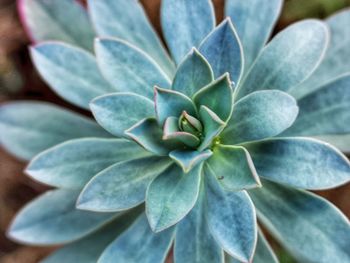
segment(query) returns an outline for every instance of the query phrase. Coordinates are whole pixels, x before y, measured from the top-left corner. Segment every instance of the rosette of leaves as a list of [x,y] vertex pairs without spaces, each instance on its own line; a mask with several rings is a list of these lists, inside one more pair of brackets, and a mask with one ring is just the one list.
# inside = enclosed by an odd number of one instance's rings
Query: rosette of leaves
[[140,4],[134,0],[89,0],[87,10],[73,0],[21,0],[18,5],[23,22],[33,40],[40,43],[31,46],[33,62],[44,79],[60,96],[77,106],[91,111],[96,121],[47,103],[23,101],[4,104],[0,109],[1,144],[21,159],[31,160],[25,172],[34,179],[56,188],[40,196],[21,210],[9,228],[9,236],[20,242],[37,245],[68,244],[43,261],[48,263],[63,262],[163,262],[173,245],[174,262],[278,262],[257,223],[265,227],[296,260],[303,262],[350,262],[350,222],[331,203],[305,190],[329,189],[346,183],[350,180],[349,160],[338,150],[324,141],[330,142],[349,152],[350,95],[349,32],[346,26],[350,21],[350,11],[344,11],[324,21],[306,20],[292,25],[268,41],[282,4],[280,0],[267,1],[227,0],[225,10],[227,18],[216,27],[212,3],[208,0],[162,0],[161,16],[163,32],[171,57],[152,28]]

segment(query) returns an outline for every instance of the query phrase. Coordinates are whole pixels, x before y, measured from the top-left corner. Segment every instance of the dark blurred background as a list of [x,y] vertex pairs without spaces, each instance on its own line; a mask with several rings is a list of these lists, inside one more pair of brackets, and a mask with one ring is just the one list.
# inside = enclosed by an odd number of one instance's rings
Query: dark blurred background
[[[36,99],[50,101],[70,108],[77,111],[82,111],[66,103],[52,92],[42,81],[33,67],[30,61],[27,48],[29,41],[18,19],[15,0],[0,0],[0,103],[11,100],[28,99]],[[0,263],[36,263],[54,248],[41,248],[22,246],[14,243],[5,238],[5,233],[10,221],[18,209],[38,194],[46,190],[45,187],[32,181],[21,172],[26,165],[0,149]],[[286,0],[281,17],[276,28],[275,33],[282,29],[291,23],[306,18],[325,18],[341,9],[350,7],[350,0]],[[342,210],[350,218],[350,184],[333,190],[317,192],[327,198]],[[159,10],[160,0],[141,0],[152,21],[159,32]],[[282,263],[296,262],[272,240],[271,240],[280,258]],[[223,16],[223,0],[214,0],[219,21]]]

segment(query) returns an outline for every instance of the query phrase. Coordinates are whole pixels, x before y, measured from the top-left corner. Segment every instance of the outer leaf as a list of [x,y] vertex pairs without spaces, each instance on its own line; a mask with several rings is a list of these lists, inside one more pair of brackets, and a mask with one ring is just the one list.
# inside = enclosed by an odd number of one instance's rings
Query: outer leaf
[[168,117],[180,117],[184,110],[191,115],[197,115],[196,108],[191,99],[181,93],[171,90],[163,89],[156,87],[155,90],[154,95],[156,115],[160,125],[163,125],[165,121]]
[[123,0],[103,0],[101,1],[89,0],[88,3],[90,13],[97,33],[102,37],[116,37],[127,41],[137,46],[146,52],[158,62],[169,76],[172,76],[174,71],[174,67],[169,57],[151,24],[139,1],[135,0],[131,0],[127,1]]
[[238,99],[254,91],[270,89],[276,89],[284,91],[288,91],[299,84],[304,80],[309,77],[319,64],[323,57],[327,47],[329,38],[328,30],[326,26],[323,22],[316,20],[306,20],[296,23],[290,26],[277,35],[263,50],[250,70],[247,74],[243,83],[237,91],[236,98]]
[[206,168],[215,176],[226,189],[232,191],[236,191],[253,188],[261,186],[260,180],[255,168],[252,160],[249,153],[245,148],[241,146],[236,146],[218,145],[213,148],[213,156],[208,160]]
[[251,93],[234,105],[232,116],[226,128],[221,135],[223,143],[228,144],[236,144],[248,141],[253,141],[275,136],[279,134],[293,124],[298,114],[298,107],[294,98],[283,92],[275,90],[269,91],[259,91]]
[[52,245],[70,242],[76,240],[89,234],[119,215],[119,214],[106,213],[102,214],[77,210],[75,204],[78,192],[74,191],[60,189],[49,191],[39,197],[27,205],[21,210],[12,223],[8,235],[16,241],[28,244],[43,245]]
[[233,93],[231,87],[231,82],[228,74],[226,73],[215,81],[200,90],[194,95],[193,99],[198,108],[203,105],[207,107],[214,112],[219,118],[225,122],[228,120],[231,115],[232,110],[233,98]]
[[62,0],[58,1],[54,0],[18,0],[18,6],[20,17],[30,37],[33,41],[38,42],[49,40],[58,40],[73,44],[91,50],[93,45],[94,32],[85,9],[77,1],[71,0]]
[[322,263],[331,262],[348,262],[350,259],[349,245],[350,247],[350,226],[349,222],[343,214],[334,206],[326,200],[311,193],[285,187],[264,181],[261,189],[249,192],[258,210],[258,215],[260,220],[283,246],[288,249],[297,260],[301,262],[318,262]]
[[79,48],[58,42],[48,42],[31,47],[31,55],[34,63],[41,75],[57,94],[68,101],[87,110],[89,107],[89,102],[94,98],[103,94],[115,91],[104,79],[99,71],[96,61],[93,55]]
[[174,255],[175,263],[191,262],[192,263],[223,263],[224,261],[223,251],[211,234],[208,227],[206,219],[206,211],[204,195],[204,189],[201,189],[199,198],[195,206],[187,216],[180,222],[176,225],[176,236],[174,250]]
[[326,20],[326,22],[330,29],[330,35],[331,35],[329,47],[322,62],[313,75],[300,85],[291,90],[291,94],[296,97],[300,98],[313,91],[321,87],[325,84],[341,75],[350,72],[350,60],[347,58],[350,57],[350,51],[349,47],[350,43],[350,33],[347,26],[350,24],[350,9],[346,9],[335,14]]
[[169,166],[171,162],[168,158],[150,157],[146,157],[146,158],[133,160],[124,162],[118,163],[106,169],[95,176],[85,187],[79,197],[77,203],[77,207],[80,209],[101,212],[119,211],[129,209],[142,203],[145,199],[146,189],[152,180]]
[[[276,256],[260,230],[258,233],[258,239],[256,248],[253,259],[252,263],[277,263],[279,262]],[[238,263],[240,262],[234,259],[235,258],[230,258],[228,262],[226,263]]]
[[190,147],[195,147],[199,145],[200,141],[198,137],[188,132],[184,132],[179,130],[178,125],[178,118],[174,117],[168,117],[165,122],[164,125],[163,131],[163,135],[162,139],[164,140],[177,141],[182,143]]
[[218,77],[228,72],[232,81],[238,85],[243,72],[244,62],[243,50],[239,39],[230,19],[227,18],[218,26],[204,39],[199,48],[200,51],[208,61],[212,68],[214,72],[215,77]]
[[291,136],[304,136],[350,134],[350,74],[338,78],[304,97],[297,102],[300,108],[300,113],[296,121],[291,128],[284,132],[284,135]]
[[57,187],[66,188],[75,188],[80,189],[95,175],[106,168],[116,163],[122,161],[144,157],[149,154],[133,142],[120,139],[109,139],[85,138],[66,142],[49,149],[39,154],[31,161],[26,169],[26,173],[35,179],[46,184]]
[[245,191],[235,192],[228,192],[224,190],[214,176],[206,171],[206,182],[207,204],[208,208],[207,217],[210,229],[214,237],[224,250],[241,262],[251,262],[254,252],[257,240],[257,228],[256,217],[254,207],[248,195]]
[[114,135],[120,137],[125,137],[125,130],[131,127],[141,120],[145,118],[152,117],[154,116],[154,103],[150,100],[142,96],[138,95],[134,93],[117,93],[113,94],[108,94],[97,98],[92,101],[90,105],[93,114],[95,118],[101,126]]
[[204,128],[204,134],[201,145],[199,146],[198,150],[201,151],[209,147],[213,144],[215,139],[225,127],[225,123],[213,112],[208,108],[205,106],[201,106],[200,110],[200,114],[201,118]]
[[211,157],[212,153],[212,151],[208,150],[203,151],[203,152],[187,150],[175,150],[169,153],[170,158],[174,160],[177,164],[181,166],[185,174],[186,173],[187,173],[197,165],[202,162]]
[[176,142],[169,142],[163,141],[163,133],[158,124],[156,120],[152,118],[148,118],[150,119],[145,119],[136,124],[125,132],[125,134],[135,141],[148,151],[157,155],[163,156],[168,154],[172,149],[176,148],[179,144]]
[[111,84],[113,86],[120,91],[133,92],[147,97],[153,100],[153,87],[156,85],[163,87],[170,87],[170,80],[152,58],[144,52],[136,47],[120,39],[97,39],[95,42],[95,50],[98,64],[104,76]]
[[300,188],[313,189],[325,189],[339,186],[350,181],[350,163],[346,157],[338,150],[330,145],[324,143],[313,139],[303,138],[277,138],[244,145],[251,155],[256,168],[260,176],[270,180]]
[[146,198],[146,211],[149,223],[154,232],[159,232],[177,223],[188,214],[195,204],[198,197],[200,185],[200,178],[202,170],[202,165],[198,165],[187,174],[184,173],[178,165],[174,164],[167,169],[152,181],[148,188]]
[[248,0],[242,1],[230,0],[226,0],[225,10],[225,14],[231,18],[242,43],[245,57],[245,69],[248,70],[268,40],[281,11],[282,4],[283,0],[271,0],[267,1],[261,0]]
[[191,97],[199,90],[210,83],[214,80],[213,72],[208,62],[199,52],[196,48],[193,48],[189,54],[184,58],[184,61],[180,64],[173,81],[172,88],[173,89]]
[[170,0],[165,0],[162,2],[161,15],[161,20],[164,36],[173,57],[178,65],[192,47],[197,47],[201,42],[215,26],[215,16],[213,6],[210,0],[180,0],[176,1]]
[[113,262],[116,258],[120,262],[126,262],[135,263],[139,262],[148,263],[163,263],[165,260],[173,239],[174,233],[174,229],[168,229],[159,233],[153,233],[149,226],[145,215],[141,215],[133,225],[111,244],[106,249],[98,260],[99,263],[106,263]]
[[47,258],[42,261],[42,263],[75,263],[79,262],[90,263],[96,263],[98,259],[106,247],[118,236],[129,227],[133,219],[134,221],[135,216],[139,214],[134,211],[122,216],[116,220],[108,224],[100,230],[82,239],[71,244],[67,245],[60,249],[56,251]]
[[110,136],[95,123],[89,119],[77,114],[48,103],[29,101],[22,101],[0,105],[0,143],[10,152],[19,158],[29,160],[35,155],[44,150],[57,144],[73,138],[90,137],[108,137]]
[[350,153],[350,134],[345,134],[343,135],[328,135],[312,136],[316,139],[318,139],[324,141],[333,145],[340,150],[348,154]]

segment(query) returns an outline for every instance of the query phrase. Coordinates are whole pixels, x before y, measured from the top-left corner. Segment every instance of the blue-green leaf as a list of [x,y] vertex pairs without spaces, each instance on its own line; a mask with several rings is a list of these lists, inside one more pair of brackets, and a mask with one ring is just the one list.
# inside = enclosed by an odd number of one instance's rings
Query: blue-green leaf
[[207,165],[205,168],[209,170],[226,189],[232,191],[236,191],[253,188],[261,186],[260,180],[255,168],[252,160],[248,151],[244,147],[240,146],[217,145],[213,149],[213,156],[207,161]]
[[82,239],[67,245],[62,248],[57,250],[52,254],[40,262],[44,263],[63,263],[61,262],[70,263],[96,263],[102,253],[109,244],[117,237],[129,227],[132,222],[139,213],[138,211],[133,211],[121,216],[117,219],[106,225],[106,226]]
[[211,83],[205,87],[201,89],[193,96],[193,100],[199,109],[203,105],[207,107],[214,112],[219,118],[225,122],[228,120],[231,114],[233,106],[233,94],[231,86],[231,82],[228,74],[226,73],[215,81]]
[[125,137],[125,131],[134,125],[141,120],[145,118],[152,117],[155,115],[154,110],[154,102],[144,97],[134,93],[122,92],[120,93],[108,94],[97,98],[92,101],[90,105],[93,114],[98,123],[104,128],[111,133],[116,136],[121,137]]
[[175,224],[185,217],[193,207],[197,200],[199,192],[202,169],[202,165],[198,165],[186,174],[182,170],[177,164],[174,164],[167,169],[152,181],[148,188],[146,196],[146,213],[151,227],[154,232],[159,232]]
[[248,70],[268,40],[280,13],[283,1],[281,0],[246,0],[242,1],[232,0],[226,0],[225,9],[225,14],[231,18],[243,46],[245,63],[245,70]]
[[97,33],[102,37],[113,37],[123,39],[140,48],[150,55],[165,71],[171,78],[174,72],[174,67],[165,49],[152,26],[142,6],[138,0],[101,0],[89,0],[88,3],[89,10]]
[[350,225],[348,219],[333,205],[324,199],[308,192],[290,188],[264,181],[261,189],[256,190],[249,192],[257,209],[259,219],[263,224],[271,233],[293,256],[299,262],[317,262],[321,263],[338,262],[350,262]]
[[348,154],[350,153],[350,132],[349,134],[335,135],[326,135],[312,136],[313,138],[329,143],[333,145],[340,150],[345,153]]
[[113,242],[110,244],[102,254],[98,261],[100,263],[106,263],[115,262],[116,258],[120,262],[136,263],[140,262],[145,263],[163,263],[170,249],[174,235],[174,230],[173,228],[165,230],[160,233],[153,233],[148,223],[145,215],[141,215],[132,226]]
[[169,153],[170,158],[174,160],[178,165],[180,165],[184,172],[185,173],[187,173],[197,165],[202,162],[209,158],[213,154],[211,150],[206,150],[201,152],[193,150],[175,150]]
[[338,150],[330,145],[313,139],[305,138],[277,138],[244,145],[251,155],[259,176],[263,177],[270,180],[300,188],[312,189],[314,190],[332,188],[346,183],[350,181],[350,163],[346,157]]
[[291,94],[296,97],[300,98],[313,91],[321,87],[330,81],[346,73],[350,72],[350,60],[348,59],[350,56],[350,51],[349,47],[350,43],[350,32],[347,27],[350,23],[350,9],[345,9],[344,11],[338,12],[326,20],[326,22],[330,30],[330,43],[324,58],[321,63],[312,76],[300,85],[291,90]]
[[161,20],[164,36],[173,57],[177,64],[179,64],[192,47],[197,47],[204,38],[208,35],[215,25],[215,16],[213,6],[210,0],[180,0],[176,1],[170,0],[162,0],[161,16]]
[[95,50],[98,64],[104,76],[111,84],[114,87],[119,91],[132,92],[153,99],[153,87],[156,85],[167,88],[170,87],[170,80],[152,58],[140,49],[122,40],[114,39],[97,39],[95,42]]
[[232,256],[240,261],[246,263],[251,262],[254,252],[257,240],[257,225],[254,207],[248,195],[245,191],[233,192],[226,191],[219,183],[215,177],[206,169],[205,172],[206,178],[207,216],[209,227],[213,236],[224,250]]
[[94,32],[88,16],[83,6],[74,0],[59,0],[19,0],[18,5],[21,19],[29,36],[34,42],[38,42],[50,40],[57,40],[80,46],[86,49],[92,50],[93,44]]
[[95,175],[106,168],[118,162],[144,157],[150,154],[145,151],[135,143],[130,141],[119,139],[84,138],[73,140],[60,144],[41,153],[31,160],[31,161],[26,169],[26,173],[36,180],[52,186],[64,188],[75,188],[80,189]]
[[243,73],[244,64],[244,60],[243,51],[240,41],[230,19],[227,18],[218,26],[204,39],[199,48],[200,51],[208,61],[212,68],[214,72],[215,77],[218,77],[228,72],[231,79],[237,86],[239,83]]
[[189,54],[185,57],[183,61],[179,66],[174,78],[172,89],[180,92],[190,97],[191,97],[199,90],[205,86],[211,83],[214,79],[213,72],[208,62],[199,52],[196,48],[193,48]]
[[[272,249],[265,238],[262,232],[259,229],[258,234],[258,239],[257,244],[252,263],[277,263],[279,262],[277,258]],[[227,263],[238,263],[240,262],[231,257],[228,261]]]
[[25,206],[17,215],[11,225],[8,233],[9,237],[19,242],[37,245],[52,245],[65,243],[77,240],[93,232],[116,217],[120,215],[115,213],[103,213],[105,214],[77,210],[75,207],[76,200],[78,195],[77,191],[66,190],[60,189],[47,192]]
[[258,90],[275,89],[285,91],[289,91],[311,75],[320,63],[327,48],[329,37],[327,26],[323,22],[316,20],[305,20],[297,23],[290,26],[275,36],[273,40],[264,48],[245,78],[242,85],[237,91],[236,95],[236,99],[241,98],[250,93]]
[[150,183],[155,177],[161,173],[171,164],[170,158],[150,157],[132,160],[118,163],[104,170],[95,176],[84,188],[77,201],[77,207],[80,209],[101,212],[119,211],[129,209],[138,205],[144,202],[147,188]]
[[201,189],[196,205],[186,217],[176,225],[176,235],[174,249],[174,259],[175,263],[182,263],[186,262],[195,263],[224,263],[224,258],[223,251],[211,234],[209,230],[206,218],[206,211],[204,195],[204,189]]
[[82,49],[59,42],[48,42],[31,47],[31,55],[34,63],[37,69],[45,80],[58,95],[70,102],[85,109],[89,109],[89,102],[94,98],[98,96],[115,91],[117,90],[113,88],[105,81],[100,72],[95,59],[93,55]]
[[55,145],[70,139],[85,137],[110,137],[107,133],[91,120],[87,118],[67,110],[61,108],[52,104],[35,101],[22,101],[0,105],[0,142],[3,147],[20,159],[29,160],[35,155],[44,150]]
[[249,141],[259,140],[275,136],[279,134],[292,125],[298,114],[298,107],[294,98],[283,92],[276,90],[266,90],[251,93],[236,103],[233,108],[232,116],[228,124],[226,129],[222,132],[221,136],[223,144],[236,144]]
[[327,135],[342,135],[350,133],[350,73],[334,80],[297,101],[300,109],[299,115],[292,127],[283,133],[283,136],[304,136]]
[[125,132],[125,134],[135,141],[148,151],[157,155],[163,156],[168,154],[168,153],[179,145],[177,142],[168,142],[163,140],[163,131],[159,126],[156,119],[149,118],[142,120],[136,124]]
[[164,124],[163,131],[163,135],[162,139],[165,140],[175,141],[180,142],[188,146],[193,148],[199,145],[200,141],[198,137],[188,132],[180,131],[178,125],[178,118],[174,117],[168,117],[165,122]]
[[215,139],[225,127],[225,124],[215,113],[205,106],[201,106],[200,111],[200,115],[204,128],[203,134],[204,134],[201,145],[199,146],[198,150],[201,151],[208,147],[209,147],[213,144]]
[[164,124],[165,120],[169,117],[180,117],[184,110],[191,115],[197,115],[196,108],[193,102],[185,95],[179,92],[172,90],[163,89],[156,87],[155,90],[154,101],[155,99],[155,108],[158,121],[161,126]]

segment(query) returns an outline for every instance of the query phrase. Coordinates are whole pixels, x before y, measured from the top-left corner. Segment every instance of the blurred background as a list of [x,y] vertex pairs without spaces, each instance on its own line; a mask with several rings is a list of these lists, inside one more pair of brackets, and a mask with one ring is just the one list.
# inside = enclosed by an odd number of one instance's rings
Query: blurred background
[[[30,99],[44,100],[68,107],[79,112],[85,113],[65,102],[57,96],[44,84],[31,64],[28,52],[29,41],[18,19],[15,0],[0,0],[0,103],[11,100]],[[24,175],[22,171],[26,164],[20,162],[0,148],[0,263],[33,263],[37,262],[55,248],[41,248],[22,246],[14,243],[6,239],[5,232],[12,218],[18,209],[41,192],[47,190],[47,188],[32,181]],[[276,28],[275,33],[294,22],[305,18],[325,18],[341,9],[350,7],[350,0],[285,0],[283,11]],[[333,190],[316,192],[328,199],[341,209],[350,218],[350,184]],[[160,0],[141,0],[155,27],[159,30],[159,10]],[[296,262],[272,240],[271,240],[282,263]],[[223,18],[223,6],[224,0],[214,0],[219,21]]]

